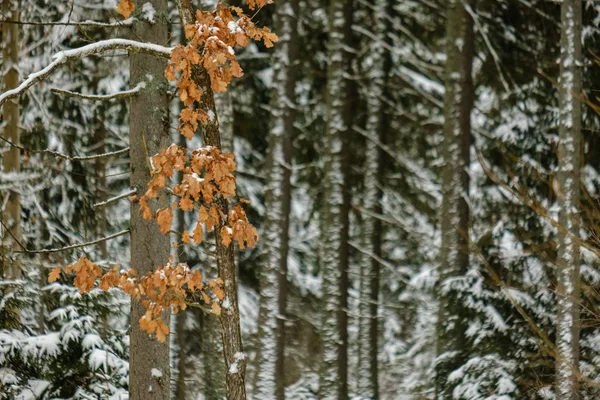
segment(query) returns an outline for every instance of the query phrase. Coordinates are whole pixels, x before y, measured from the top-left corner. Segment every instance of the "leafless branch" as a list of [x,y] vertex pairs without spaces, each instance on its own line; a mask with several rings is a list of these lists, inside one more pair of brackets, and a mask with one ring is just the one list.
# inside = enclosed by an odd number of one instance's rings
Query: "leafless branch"
[[133,96],[137,94],[145,88],[145,83],[141,83],[132,89],[115,93],[103,95],[91,95],[74,92],[57,88],[51,88],[50,90],[54,93],[60,94],[65,96],[78,98],[86,100],[104,101],[116,99],[128,98]]
[[134,19],[130,18],[125,20],[112,23],[106,23],[94,21],[68,22],[52,21],[48,22],[38,21],[29,21],[7,20],[0,20],[0,24],[15,24],[20,25],[43,26],[65,26],[88,27],[115,28],[123,27],[127,28],[131,27]]
[[147,43],[124,39],[109,39],[90,44],[79,48],[60,52],[53,56],[54,61],[41,70],[30,75],[16,88],[5,92],[0,95],[0,106],[6,101],[17,97],[28,90],[33,85],[45,79],[51,75],[60,67],[69,61],[82,58],[90,55],[99,54],[111,50],[125,50],[132,52],[143,53],[163,58],[168,58],[173,49],[155,44]]
[[11,146],[30,153],[47,154],[63,159],[71,161],[91,161],[106,158],[117,156],[128,153],[129,151],[129,147],[117,151],[95,155],[87,156],[70,156],[54,151],[48,149],[40,150],[35,150],[29,149],[14,143],[4,137],[0,136],[0,140],[1,140],[7,143]]
[[[19,245],[25,250],[19,251],[15,251],[15,253],[40,254],[46,254],[65,251],[71,250],[88,246],[94,245],[108,240],[128,234],[131,230],[127,229],[117,233],[92,241],[72,245],[60,248],[49,249],[35,250],[31,250],[24,248],[19,242]],[[4,223],[1,224],[4,225]]]
[[108,199],[102,202],[97,203],[92,206],[93,209],[105,206],[112,203],[116,202],[124,198],[127,198],[136,193],[137,189],[134,189],[129,191]]

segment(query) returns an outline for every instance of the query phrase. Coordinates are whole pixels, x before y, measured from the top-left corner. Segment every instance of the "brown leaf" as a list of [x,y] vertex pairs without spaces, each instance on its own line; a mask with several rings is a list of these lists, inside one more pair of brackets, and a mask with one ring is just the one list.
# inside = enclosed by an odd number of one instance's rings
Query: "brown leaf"
[[116,11],[120,14],[125,18],[129,18],[132,12],[134,11],[135,7],[131,0],[120,0],[119,4],[117,6]]
[[53,268],[48,277],[48,282],[54,282],[58,280],[60,276],[62,269],[58,267],[57,268]]
[[157,210],[156,217],[161,233],[165,234],[170,231],[171,225],[173,218],[173,212],[170,207],[166,207],[168,208],[164,208]]

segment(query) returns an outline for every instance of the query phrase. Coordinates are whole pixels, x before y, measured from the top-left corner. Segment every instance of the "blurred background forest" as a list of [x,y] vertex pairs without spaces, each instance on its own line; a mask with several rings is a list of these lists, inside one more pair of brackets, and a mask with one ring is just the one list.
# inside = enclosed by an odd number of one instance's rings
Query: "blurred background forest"
[[[255,249],[236,250],[239,302],[249,399],[592,399],[600,397],[599,233],[600,159],[599,121],[600,59],[600,3],[588,0],[278,0],[252,17],[258,26],[270,26],[281,40],[271,49],[257,42],[235,52],[245,74],[215,97],[224,150],[235,153],[238,195],[251,201],[245,209],[261,237]],[[20,147],[14,147],[4,105],[0,200],[3,210],[0,298],[0,399],[124,399],[128,397],[130,300],[119,291],[95,289],[83,295],[66,280],[48,283],[49,269],[70,264],[83,255],[104,267],[130,264],[130,240],[127,234],[130,212],[129,103],[142,87],[130,85],[128,53],[119,50],[71,61],[45,82],[32,88],[18,99]],[[57,52],[112,38],[137,39],[133,24],[160,20],[169,25],[169,47],[185,41],[175,2],[168,2],[168,16],[139,0],[130,19],[116,14],[117,0],[2,0],[2,93],[18,73],[18,82],[49,64]],[[172,399],[222,399],[226,395],[218,318],[191,307],[171,317],[170,388]],[[170,252],[210,277],[215,252],[211,246],[177,245]],[[177,132],[180,105],[173,85],[165,87],[170,96],[172,141],[192,149],[203,145],[200,136],[188,141]],[[196,220],[180,213],[175,218],[171,242],[180,241],[179,232],[193,229]],[[17,226],[22,249],[6,231]],[[215,3],[193,1],[199,9],[214,9]],[[105,99],[74,96],[124,94]],[[18,217],[10,205],[20,196]],[[84,159],[91,155],[108,153],[107,157]],[[77,247],[113,235],[112,239]]]

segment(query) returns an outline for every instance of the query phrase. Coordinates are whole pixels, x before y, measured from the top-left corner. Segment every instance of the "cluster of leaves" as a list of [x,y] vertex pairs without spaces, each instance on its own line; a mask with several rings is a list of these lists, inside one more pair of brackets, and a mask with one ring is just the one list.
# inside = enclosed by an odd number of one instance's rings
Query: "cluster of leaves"
[[[214,92],[224,92],[233,76],[240,77],[244,74],[236,59],[234,46],[246,47],[251,40],[263,40],[266,47],[272,47],[274,42],[278,41],[277,37],[268,27],[258,28],[244,12],[240,7],[218,5],[214,11],[196,11],[196,21],[194,25],[187,25],[184,31],[189,43],[185,46],[179,45],[172,52],[170,61],[165,71],[166,78],[171,81],[176,81],[176,72],[180,72],[177,83],[180,99],[185,106],[180,115],[181,122],[180,131],[186,138],[191,139],[198,126],[198,122],[206,123],[215,118],[206,110],[194,108],[194,103],[199,102],[204,90],[196,85],[192,76],[194,66],[200,66],[205,69],[210,77],[211,87]],[[251,9],[267,4],[266,0],[248,2]]]
[[[100,276],[99,288],[106,291],[112,288],[120,288],[123,292],[142,303],[146,307],[146,311],[139,321],[141,328],[150,334],[155,334],[159,341],[164,342],[170,329],[163,319],[164,311],[170,308],[176,313],[180,310],[185,310],[190,303],[188,299],[198,297],[206,304],[211,306],[211,311],[220,316],[221,309],[220,302],[224,300],[223,283],[221,279],[214,280],[205,285],[202,279],[202,274],[198,271],[193,271],[184,263],[175,263],[172,257],[166,265],[159,268],[138,279],[135,269],[121,270],[119,266],[115,266],[104,274],[100,267],[85,257],[81,257],[78,261],[65,268],[64,273],[75,273],[74,285],[83,293],[90,292]],[[54,268],[49,275],[49,282],[57,281],[64,269]],[[209,288],[214,297],[209,296]]]
[[[235,178],[233,174],[236,166],[233,154],[221,152],[218,148],[210,146],[203,147],[192,152],[188,160],[186,149],[173,144],[152,158],[153,169],[152,178],[148,185],[148,190],[139,200],[144,219],[151,219],[153,215],[147,200],[159,197],[176,171],[183,172],[182,181],[172,189],[172,193],[180,198],[169,207],[158,209],[155,216],[162,233],[169,233],[173,217],[173,210],[178,208],[185,212],[198,210],[198,222],[192,236],[195,244],[200,244],[203,240],[203,224],[209,233],[214,230],[217,225],[221,225],[220,232],[222,243],[227,246],[231,244],[232,239],[236,241],[242,250],[245,246],[254,247],[258,238],[256,228],[250,224],[242,207],[237,204],[226,216],[215,200],[216,196],[221,196],[226,199],[235,196],[236,192]],[[184,243],[190,243],[190,232],[184,231],[181,238]]]
[[[155,218],[163,235],[170,232],[175,208],[185,212],[198,210],[198,222],[191,237],[188,231],[182,232],[182,242],[202,244],[204,226],[209,233],[219,227],[216,235],[223,245],[230,246],[234,240],[242,250],[245,246],[254,247],[258,239],[257,231],[249,222],[245,212],[239,203],[226,213],[222,202],[218,203],[217,198],[227,199],[236,195],[236,182],[233,173],[236,167],[233,154],[221,152],[217,147],[208,146],[195,150],[189,156],[185,148],[173,144],[152,158],[152,176],[145,194],[139,200],[140,210],[144,219]],[[250,39],[263,41],[268,48],[279,39],[267,28],[257,28],[241,8],[224,6],[219,3],[214,11],[196,11],[196,24],[185,26],[185,33],[189,43],[185,46],[178,46],[173,50],[169,64],[165,71],[166,78],[174,82],[176,72],[181,72],[177,84],[180,98],[185,107],[180,114],[180,133],[191,140],[200,123],[205,124],[216,118],[212,111],[197,107],[204,92],[195,82],[192,76],[193,68],[202,68],[209,74],[212,90],[216,92],[225,91],[233,76],[241,77],[243,73],[235,58],[234,46],[247,47]],[[123,271],[116,266],[104,275],[100,266],[83,257],[63,270],[67,273],[75,273],[75,285],[82,293],[89,292],[100,277],[99,287],[105,291],[116,286],[144,305],[147,310],[140,320],[140,327],[150,334],[155,334],[159,341],[164,341],[169,329],[162,316],[169,307],[175,312],[187,308],[189,299],[197,295],[207,304],[211,304],[212,312],[219,315],[224,297],[221,280],[208,282],[217,301],[212,301],[203,284],[200,272],[191,270],[186,264],[175,264],[171,258],[167,264],[138,279],[135,270]],[[182,172],[182,180],[169,191],[180,199],[154,213],[147,201],[159,197],[176,171]],[[128,19],[135,8],[131,0],[121,0],[116,8],[119,13]],[[251,0],[247,3],[251,9],[266,5],[270,0]],[[49,282],[57,281],[63,269],[57,267],[49,275]],[[133,195],[131,201],[138,201],[137,197]]]

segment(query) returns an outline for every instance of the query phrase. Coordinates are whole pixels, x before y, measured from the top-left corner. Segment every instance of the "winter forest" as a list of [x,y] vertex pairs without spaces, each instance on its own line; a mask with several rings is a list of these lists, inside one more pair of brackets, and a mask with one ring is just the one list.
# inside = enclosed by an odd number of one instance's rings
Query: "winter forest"
[[92,399],[97,400],[501,400],[600,399],[600,25],[600,1],[583,0],[0,0],[1,52],[0,67],[0,400]]

